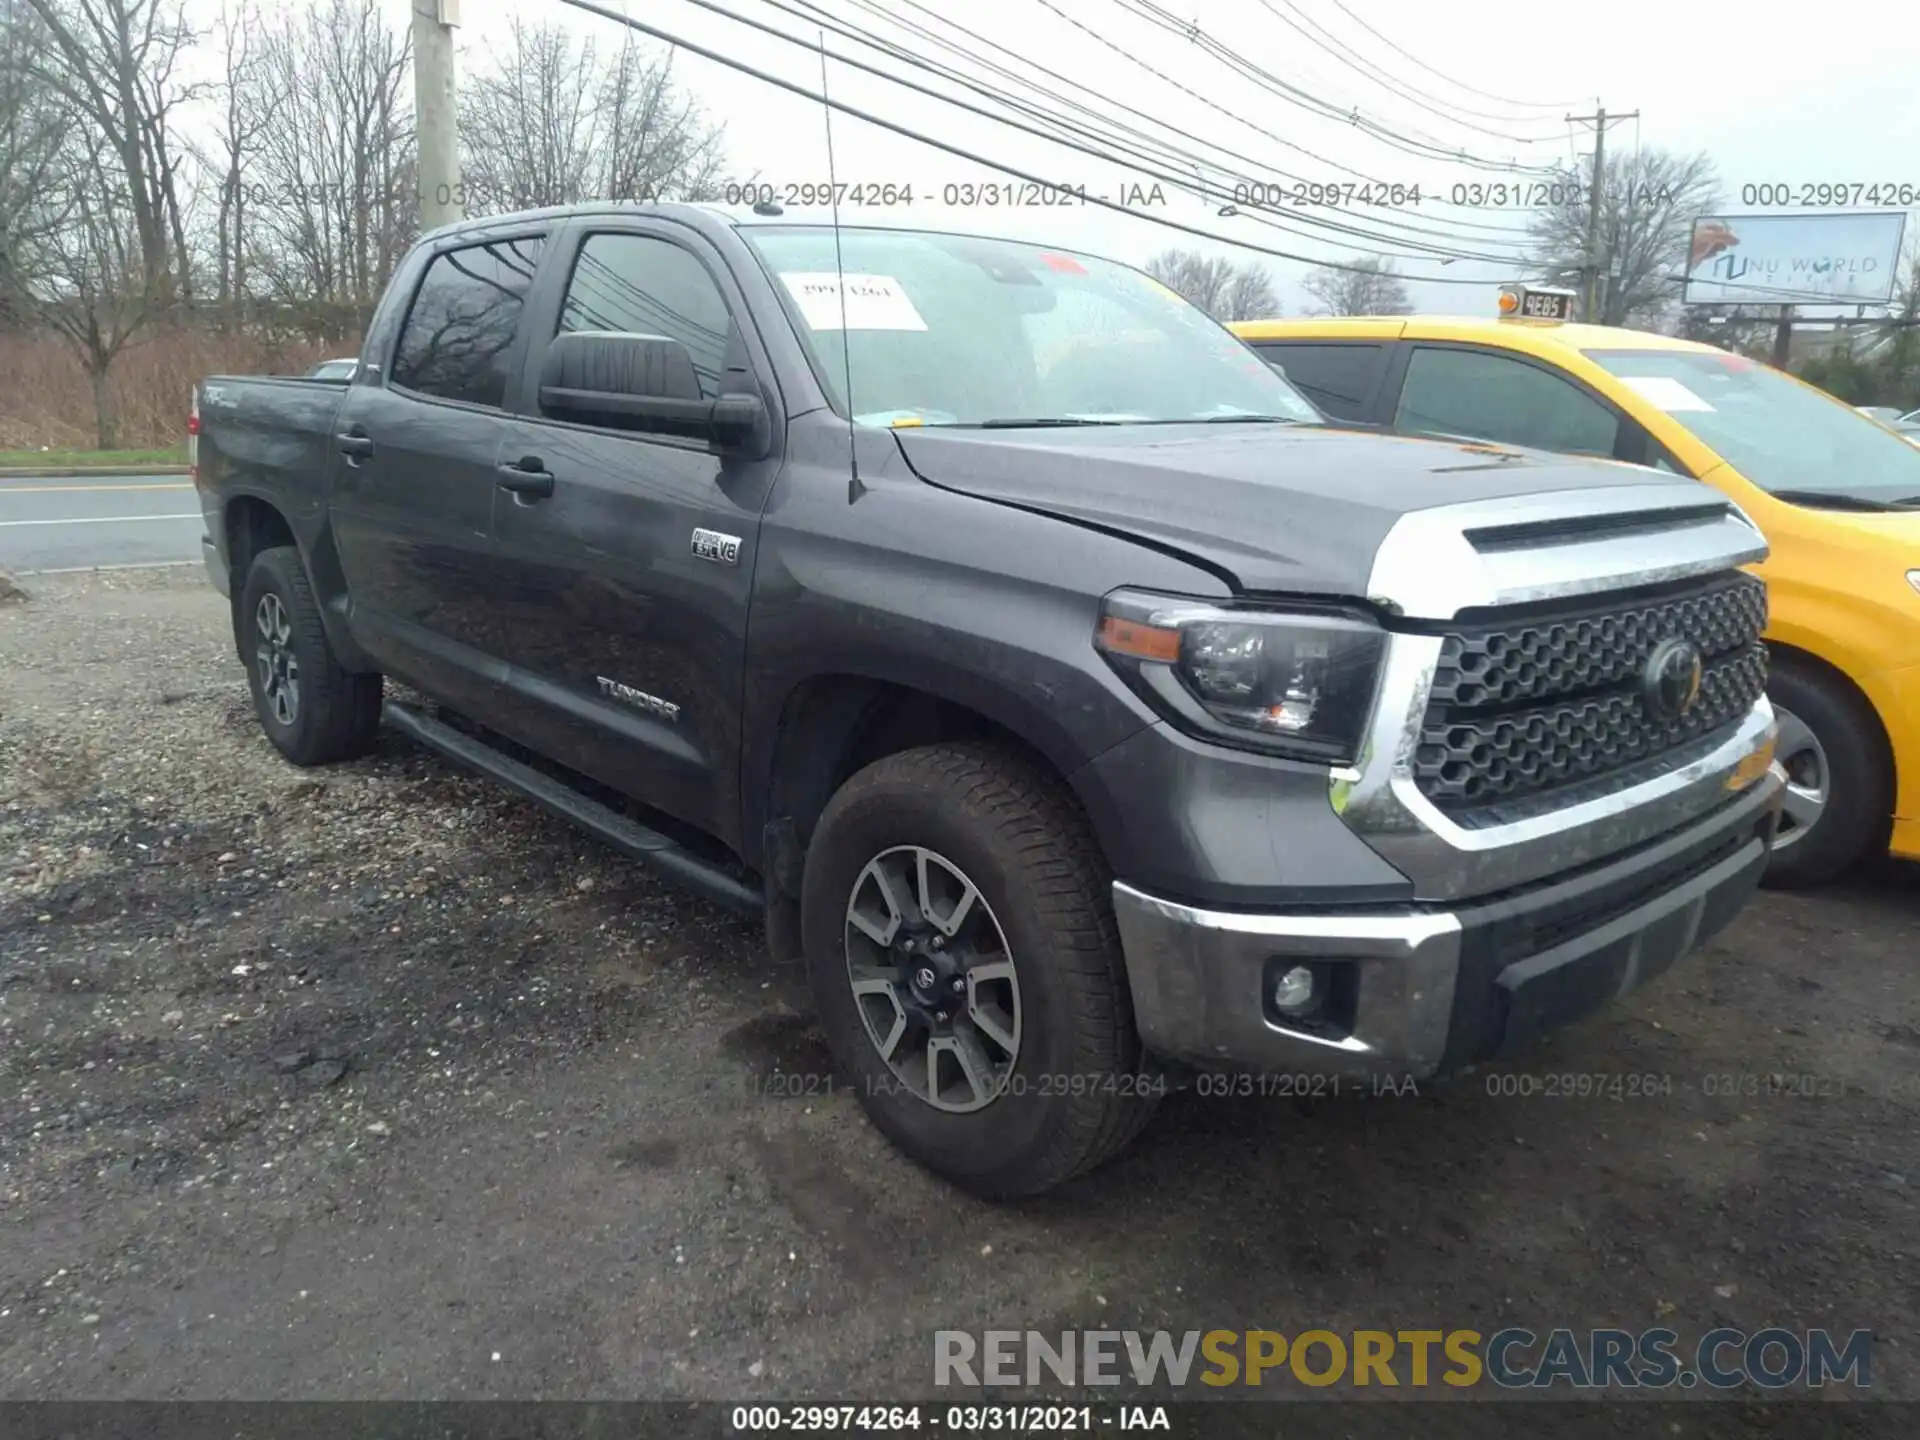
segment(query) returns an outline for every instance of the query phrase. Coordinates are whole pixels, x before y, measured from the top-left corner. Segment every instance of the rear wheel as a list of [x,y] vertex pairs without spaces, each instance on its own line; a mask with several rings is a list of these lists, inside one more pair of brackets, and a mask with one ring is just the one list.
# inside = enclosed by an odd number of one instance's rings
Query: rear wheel
[[1810,887],[1830,881],[1885,844],[1891,815],[1891,766],[1880,730],[1862,701],[1852,691],[1797,667],[1777,666],[1768,682],[1768,695],[1776,709],[1780,733],[1775,756],[1788,778],[1782,813],[1766,875],[1766,884],[1782,888]]
[[826,808],[809,844],[803,888],[803,927],[810,978],[835,1057],[876,1125],[911,1158],[972,1191],[997,1196],[1037,1194],[1103,1162],[1129,1141],[1150,1114],[1160,1083],[1143,1068],[1110,901],[1110,875],[1082,816],[1059,780],[1019,756],[987,746],[938,745],[887,756],[848,780]]
[[296,548],[279,545],[257,553],[249,566],[236,617],[236,638],[262,728],[281,754],[295,765],[314,766],[354,758],[371,751],[377,735],[383,682],[380,674],[351,672],[341,667],[327,639],[318,606]]

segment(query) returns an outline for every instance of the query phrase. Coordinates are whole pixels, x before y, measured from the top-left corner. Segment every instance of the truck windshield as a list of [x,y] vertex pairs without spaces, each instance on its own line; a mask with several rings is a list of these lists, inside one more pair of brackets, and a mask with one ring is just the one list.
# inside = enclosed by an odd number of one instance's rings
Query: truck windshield
[[1920,500],[1920,449],[1849,406],[1768,368],[1733,354],[1668,351],[1587,350],[1586,355],[1699,438],[1753,484],[1797,503],[1817,503],[1822,497],[1871,507]]
[[1258,356],[1208,316],[1144,274],[1117,263],[1018,242],[912,231],[840,228],[838,256],[831,226],[744,226],[809,351],[815,370],[837,409],[866,424],[996,426],[1209,421],[1320,423],[1319,412]]

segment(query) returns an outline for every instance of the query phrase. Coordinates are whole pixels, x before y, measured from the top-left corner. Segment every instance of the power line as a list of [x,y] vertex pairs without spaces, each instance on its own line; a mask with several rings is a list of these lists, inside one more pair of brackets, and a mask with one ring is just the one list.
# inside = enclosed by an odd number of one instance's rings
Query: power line
[[1403,134],[1366,115],[1357,108],[1344,109],[1294,85],[1258,65],[1193,23],[1185,22],[1151,0],[1111,0],[1118,8],[1189,40],[1233,70],[1288,103],[1324,118],[1342,121],[1396,149],[1425,158],[1438,159],[1501,172],[1546,174],[1542,167],[1522,165],[1515,159],[1504,161],[1457,150]]
[[1429,73],[1469,93],[1518,109],[1552,110],[1566,108],[1577,101],[1531,102],[1508,99],[1466,84],[1451,77],[1429,65],[1368,24],[1356,14],[1341,0],[1331,0],[1335,7],[1364,30],[1394,51]]
[[[1046,9],[1093,40],[1118,54],[1149,74],[1236,123],[1269,140],[1364,181],[1372,179],[1364,173],[1318,155],[1224,107],[1142,60],[1055,6],[1048,0],[1036,0]],[[938,16],[941,23],[979,44],[1015,57],[1039,72],[1085,93],[1099,95],[1096,91],[978,34],[943,16]],[[1306,177],[1245,155],[1217,142],[1203,141],[1205,147],[1257,168],[1256,181],[1263,183],[1275,176],[1310,184],[1314,183]],[[1393,228],[1403,228],[1415,233],[1441,235],[1450,230],[1458,237],[1459,232],[1470,230],[1505,236],[1515,235],[1511,227],[1456,220],[1442,223],[1446,231],[1394,221],[1382,222]],[[869,0],[850,0],[858,8],[880,15],[909,33],[923,37],[955,53],[966,53],[924,27],[889,14]],[[1088,115],[1094,112],[1022,77],[1017,77],[1003,67],[995,67],[969,55],[977,63],[985,63],[1011,79],[1061,103],[1070,104]],[[1163,128],[1170,128],[1165,123],[1122,101],[1100,96],[1110,104]],[[903,0],[913,9],[928,15],[934,14],[916,0]],[[819,11],[820,7],[809,0],[799,0],[811,10]],[[890,46],[893,51],[913,62],[916,58]]]
[[1408,82],[1397,81],[1371,62],[1356,57],[1317,22],[1290,0],[1280,0],[1298,18],[1298,22],[1281,13],[1270,0],[1258,0],[1262,7],[1275,18],[1344,65],[1398,97],[1432,114],[1487,135],[1524,144],[1546,143],[1559,137],[1518,135],[1478,124],[1475,118],[1499,120],[1507,124],[1517,123],[1513,118],[1473,111],[1431,95]]
[[[1136,171],[1180,188],[1186,187],[1186,176],[1155,169],[1150,163],[1143,163],[1138,150],[1118,155],[1040,131],[849,56],[835,55],[841,63],[994,122],[1109,163],[1130,164]],[[1375,251],[1383,257],[1418,258],[1425,256],[1455,260],[1474,260],[1498,264],[1525,264],[1525,257],[1514,254],[1494,254],[1445,248],[1419,240],[1400,240],[1329,219],[1300,216],[1298,222],[1362,240],[1391,243],[1406,247],[1398,251]],[[792,44],[812,50],[812,43],[763,22],[737,13],[710,0],[686,0],[691,4]],[[1248,218],[1269,228],[1306,237],[1314,233],[1273,217],[1264,206],[1245,206]],[[1222,188],[1216,196],[1207,195],[1207,182],[1196,172],[1194,179],[1201,197],[1226,201],[1241,210],[1243,203],[1238,196]],[[774,8],[795,14],[778,0],[764,0]],[[990,92],[997,99],[1007,103],[997,92]]]
[[[694,42],[681,35],[629,17],[588,0],[560,0],[563,4],[590,13],[812,101],[983,167],[1045,188],[1057,182],[933,137],[844,102],[829,99],[800,85]],[[1307,265],[1354,273],[1373,273],[1373,268],[1295,254],[1209,231],[1097,196],[1087,195],[1085,203],[1193,237]],[[1420,283],[1485,285],[1486,281],[1459,277],[1404,275],[1400,278]]]
[[[1111,132],[1112,127],[1150,147],[1165,161],[1192,170],[1201,198],[1207,198],[1205,181],[1200,174],[1200,167],[1207,166],[1225,175],[1229,181],[1239,182],[1228,198],[1236,209],[1264,211],[1270,207],[1243,197],[1242,192],[1267,187],[1267,179],[1253,180],[1207,158],[1179,148],[1060,94],[1016,75],[1004,67],[965,52],[924,28],[890,15],[865,0],[854,0],[860,7],[904,29],[1004,76],[1011,82],[1035,91],[1059,107],[1072,109],[1110,128],[1108,133],[1100,133],[1037,108],[1024,99],[956,71],[951,67],[932,62],[865,28],[839,20],[813,0],[797,0],[807,14],[802,15],[781,0],[761,0],[774,8],[813,23],[825,23],[838,35],[882,52],[900,61],[953,81],[1009,107],[1017,108],[1040,123],[1060,128],[1069,128],[1080,134],[1120,148],[1124,156],[1137,162],[1141,152],[1123,138],[1117,139]],[[1510,227],[1460,222],[1441,228],[1382,218],[1371,222],[1385,227],[1386,231],[1403,231],[1407,234],[1461,244],[1487,244],[1459,233],[1467,228],[1518,241],[1523,238]],[[1386,244],[1417,244],[1390,233],[1372,232],[1301,214],[1299,221]],[[1419,244],[1419,253],[1445,254],[1454,259],[1468,258],[1503,264],[1528,263],[1526,256],[1512,253],[1491,254],[1485,252],[1443,251],[1436,246]],[[1224,146],[1209,143],[1208,147],[1260,170],[1261,162]],[[1124,110],[1156,125],[1165,124],[1133,107],[1115,101]],[[1303,177],[1270,166],[1265,173],[1314,184]],[[1042,73],[1082,90],[1088,88],[1035,64]],[[1004,49],[957,25],[952,27],[991,48]],[[1186,188],[1188,181],[1167,176],[1168,182]],[[706,5],[705,0],[691,0],[705,8],[719,8]],[[751,25],[757,23],[741,17],[733,17]],[[934,96],[952,104],[950,97]],[[732,16],[732,11],[718,10],[722,14]],[[924,11],[924,7],[915,4],[914,8]],[[898,83],[897,77],[886,76]]]

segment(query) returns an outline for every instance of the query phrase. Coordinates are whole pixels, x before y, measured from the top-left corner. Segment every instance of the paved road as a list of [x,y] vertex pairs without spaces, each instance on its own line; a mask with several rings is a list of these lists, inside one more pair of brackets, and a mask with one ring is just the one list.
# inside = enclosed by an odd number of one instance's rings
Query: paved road
[[0,570],[17,572],[199,559],[202,524],[197,493],[186,475],[160,475],[0,479]]

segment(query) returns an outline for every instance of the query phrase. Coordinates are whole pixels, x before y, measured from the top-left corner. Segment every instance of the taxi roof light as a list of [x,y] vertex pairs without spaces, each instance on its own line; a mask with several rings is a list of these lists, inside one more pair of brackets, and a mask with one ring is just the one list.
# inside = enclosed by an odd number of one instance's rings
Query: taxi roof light
[[1552,323],[1570,321],[1574,318],[1575,292],[1568,288],[1511,284],[1500,287],[1497,305],[1501,317]]

